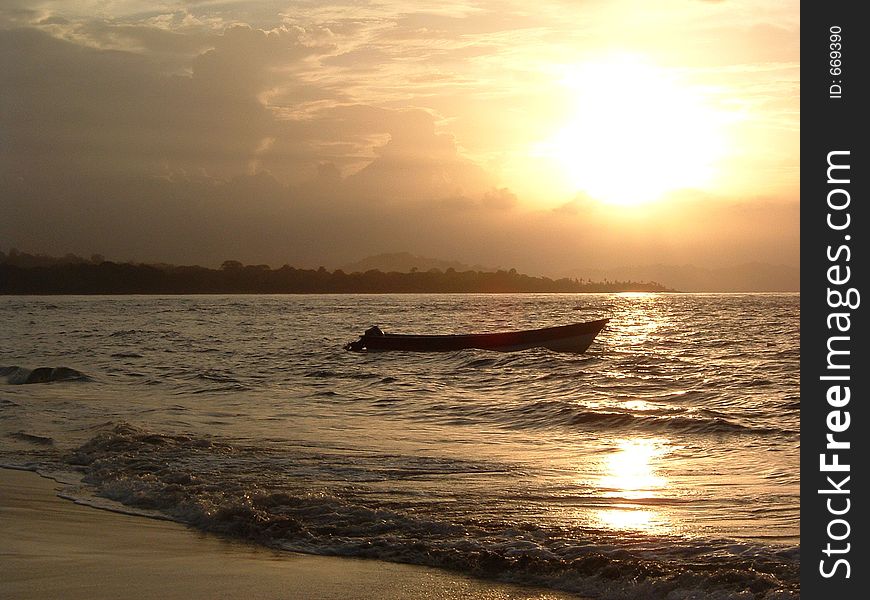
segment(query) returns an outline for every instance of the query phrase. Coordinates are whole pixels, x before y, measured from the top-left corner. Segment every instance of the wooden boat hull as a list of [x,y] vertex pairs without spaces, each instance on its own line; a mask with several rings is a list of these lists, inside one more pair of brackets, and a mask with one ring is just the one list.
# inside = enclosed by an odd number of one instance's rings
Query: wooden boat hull
[[485,334],[451,335],[428,335],[382,334],[366,332],[360,339],[345,346],[347,350],[376,352],[385,351],[442,352],[470,349],[480,349],[504,352],[519,351],[534,348],[545,348],[558,352],[581,353],[585,352],[597,335],[607,324],[608,318],[589,322],[531,330]]

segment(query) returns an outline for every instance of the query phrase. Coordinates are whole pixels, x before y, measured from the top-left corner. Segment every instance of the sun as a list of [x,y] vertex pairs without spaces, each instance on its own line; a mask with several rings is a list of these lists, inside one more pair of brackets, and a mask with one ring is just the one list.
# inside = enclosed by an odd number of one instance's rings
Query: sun
[[607,204],[633,206],[653,201],[673,190],[688,188],[703,188],[712,182],[725,150],[723,127],[726,116],[707,104],[703,90],[689,86],[678,78],[677,74],[636,56],[621,55],[607,57],[570,68],[562,82],[576,99],[576,112],[548,138],[534,147],[533,154],[547,157],[558,165],[567,186],[575,193],[582,193]]

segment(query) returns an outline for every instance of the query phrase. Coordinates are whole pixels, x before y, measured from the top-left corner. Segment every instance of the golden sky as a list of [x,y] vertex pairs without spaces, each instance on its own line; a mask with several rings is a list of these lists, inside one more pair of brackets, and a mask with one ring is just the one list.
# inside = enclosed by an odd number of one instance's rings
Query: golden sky
[[216,264],[227,258],[274,264],[339,264],[371,253],[404,250],[431,256],[552,273],[590,266],[695,262],[716,267],[753,260],[794,265],[798,263],[799,71],[799,2],[791,1],[638,0],[433,2],[7,1],[0,6],[0,125],[11,141],[0,148],[2,193],[10,207],[0,237],[27,251],[101,253],[118,258]]

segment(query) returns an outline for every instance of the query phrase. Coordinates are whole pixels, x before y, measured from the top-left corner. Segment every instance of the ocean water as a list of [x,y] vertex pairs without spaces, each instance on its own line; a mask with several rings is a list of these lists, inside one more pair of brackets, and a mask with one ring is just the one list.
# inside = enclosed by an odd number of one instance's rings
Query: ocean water
[[[766,599],[799,597],[799,296],[794,294],[592,294],[588,295],[426,295],[111,297],[0,297],[0,463],[40,471],[68,484],[63,495],[94,505],[183,522],[200,529],[290,551],[375,558],[447,568],[486,578],[542,585],[600,599]],[[611,321],[584,356],[533,350],[504,354],[475,350],[438,354],[344,352],[342,346],[373,324],[394,333],[482,332],[556,325],[611,317]]]

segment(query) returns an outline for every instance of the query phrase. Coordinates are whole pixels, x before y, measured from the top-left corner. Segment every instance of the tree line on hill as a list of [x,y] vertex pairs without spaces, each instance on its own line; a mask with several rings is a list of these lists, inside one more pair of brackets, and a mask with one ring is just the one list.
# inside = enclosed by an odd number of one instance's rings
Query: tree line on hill
[[654,282],[608,281],[596,282],[565,278],[553,279],[522,274],[513,269],[492,272],[444,270],[401,272],[384,272],[377,270],[349,273],[340,270],[300,269],[286,265],[274,270],[267,265],[244,265],[237,261],[225,261],[219,269],[193,266],[156,265],[112,262],[95,255],[90,261],[76,257],[70,261],[17,253],[7,255],[0,252],[0,294],[179,294],[244,293],[564,293],[637,291],[642,292],[674,291]]

